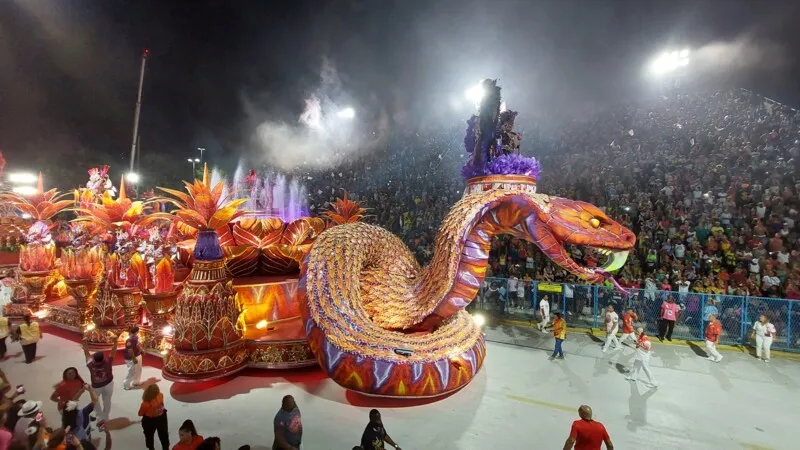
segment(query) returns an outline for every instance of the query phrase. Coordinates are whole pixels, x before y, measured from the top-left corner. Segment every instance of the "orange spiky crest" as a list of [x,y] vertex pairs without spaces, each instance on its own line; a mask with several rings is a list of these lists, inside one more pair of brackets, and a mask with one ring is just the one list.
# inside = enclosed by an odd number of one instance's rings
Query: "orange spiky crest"
[[71,205],[72,201],[64,199],[69,193],[61,193],[55,189],[44,191],[42,173],[40,172],[38,176],[36,193],[28,197],[13,192],[7,193],[0,193],[0,200],[8,201],[13,206],[21,213],[29,215],[36,221],[47,221],[67,207]]
[[158,198],[150,201],[164,201],[169,202],[179,208],[173,212],[174,216],[166,213],[156,213],[149,215],[146,219],[146,223],[153,220],[168,219],[176,221],[180,227],[198,230],[217,230],[223,227],[227,227],[228,223],[246,213],[238,208],[248,200],[246,199],[229,200],[222,197],[225,189],[224,181],[220,181],[215,186],[211,186],[207,163],[205,163],[202,180],[195,179],[193,183],[184,181],[185,189],[189,194],[176,190],[160,187],[158,189],[176,198]]
[[[125,186],[124,175],[121,178],[119,194],[115,200],[109,196],[105,195],[100,198],[100,203],[93,203],[81,202],[76,209],[79,215],[73,222],[87,222],[96,227],[95,230],[110,231],[111,232],[122,229],[127,230],[132,226],[137,224],[142,217],[144,206],[143,201],[133,201],[127,197]],[[82,199],[82,195],[78,195],[78,200]]]
[[119,200],[127,199],[125,184],[124,175],[122,175],[121,178],[118,199]]
[[321,213],[327,218],[331,224],[331,226],[357,222],[363,219],[367,210],[366,208],[361,207],[361,202],[352,201],[348,197],[347,191],[345,189],[343,198],[337,198],[334,203],[329,203],[329,208]]

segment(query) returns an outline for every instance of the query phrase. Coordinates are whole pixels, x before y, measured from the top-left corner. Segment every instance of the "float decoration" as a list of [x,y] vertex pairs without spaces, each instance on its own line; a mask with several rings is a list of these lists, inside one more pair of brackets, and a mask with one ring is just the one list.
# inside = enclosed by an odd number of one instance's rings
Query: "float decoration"
[[170,319],[173,313],[179,290],[175,283],[175,273],[171,259],[165,256],[155,265],[155,269],[152,275],[154,288],[142,292],[144,311],[141,326],[148,327],[150,331],[144,344],[145,349],[156,351],[160,354],[165,354],[171,346],[171,340],[173,328],[170,323]]
[[55,189],[44,191],[42,174],[39,173],[36,192],[29,197],[14,193],[0,193],[0,200],[6,201],[12,204],[21,214],[29,216],[34,222],[25,234],[25,245],[20,247],[20,271],[18,275],[21,284],[25,287],[27,295],[26,305],[12,303],[5,305],[6,315],[18,316],[23,314],[29,310],[35,313],[39,311],[46,292],[55,279],[56,258],[55,245],[51,233],[52,226],[47,223],[51,218],[70,205],[71,201],[62,199],[66,196]]
[[[535,193],[539,166],[535,159],[520,157],[512,129],[516,113],[500,113],[500,89],[492,79],[483,81],[485,94],[477,115],[470,119],[465,144],[473,156],[462,173],[469,178],[463,198],[455,204],[443,221],[436,239],[432,263],[421,269],[411,251],[394,234],[375,226],[357,223],[332,226],[317,238],[303,264],[298,297],[308,339],[318,362],[334,381],[346,388],[372,396],[403,397],[436,397],[465,387],[478,373],[486,356],[483,332],[464,309],[476,296],[484,278],[493,237],[504,233],[533,242],[556,264],[587,281],[597,284],[623,265],[636,240],[633,233],[607,217],[602,211],[590,204]],[[567,255],[566,244],[591,246],[610,256],[602,268],[583,268]]]
[[225,186],[223,181],[211,186],[207,164],[204,168],[203,180],[196,180],[192,183],[184,182],[187,193],[164,188],[158,189],[176,198],[167,200],[178,208],[173,214],[153,213],[150,219],[168,218],[197,230],[197,239],[194,249],[194,262],[189,278],[177,299],[173,319],[173,330],[172,349],[164,355],[163,375],[169,379],[183,381],[207,380],[232,373],[244,368],[247,361],[247,353],[240,318],[242,311],[237,301],[224,265],[223,255],[216,229],[227,227],[227,223],[245,214],[238,208],[247,200],[243,199],[229,200],[223,197]]
[[63,277],[69,293],[75,300],[78,313],[78,325],[82,331],[91,321],[91,309],[94,304],[99,284],[104,270],[103,257],[104,250],[100,247],[95,246],[90,248],[86,247],[75,250],[71,249],[64,249],[61,255],[59,271]]

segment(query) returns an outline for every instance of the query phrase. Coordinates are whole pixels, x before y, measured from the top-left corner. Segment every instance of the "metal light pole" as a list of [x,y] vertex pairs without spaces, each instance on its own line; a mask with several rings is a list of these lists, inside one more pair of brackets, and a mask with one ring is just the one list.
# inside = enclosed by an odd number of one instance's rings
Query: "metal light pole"
[[197,150],[200,151],[200,161],[203,161],[203,153],[206,149],[203,147],[198,147]]
[[134,121],[132,142],[130,160],[130,166],[129,170],[133,173],[136,160],[136,156],[138,141],[138,131],[141,108],[143,85],[147,58],[151,52],[147,49],[145,49],[142,55],[138,90]]
[[190,158],[186,160],[192,164],[192,178],[190,179],[194,180],[196,177],[196,164],[200,162],[200,159],[196,158]]

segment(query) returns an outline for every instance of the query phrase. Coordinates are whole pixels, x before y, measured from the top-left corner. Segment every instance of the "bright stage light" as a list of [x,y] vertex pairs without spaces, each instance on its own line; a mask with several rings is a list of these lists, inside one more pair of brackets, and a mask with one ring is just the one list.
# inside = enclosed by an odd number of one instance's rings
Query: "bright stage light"
[[485,323],[486,321],[485,317],[481,314],[473,314],[472,316],[473,320],[478,327],[482,327]]
[[465,91],[465,96],[469,101],[478,105],[481,101],[485,94],[485,90],[481,84],[478,84],[470,88]]
[[653,73],[660,75],[674,71],[679,68],[688,66],[689,63],[690,49],[684,49],[680,51],[665,52],[651,62],[650,68]]
[[267,328],[268,322],[265,320],[261,320],[256,324],[256,328],[260,330]]
[[32,173],[24,173],[12,173],[8,175],[8,181],[13,184],[29,184],[36,183],[38,179],[37,175]]
[[32,186],[17,186],[12,189],[12,192],[24,196],[30,196],[34,195],[38,192],[36,188]]
[[162,328],[162,334],[166,336],[169,336],[173,334],[173,327],[169,325],[167,325]]
[[346,107],[338,112],[337,115],[340,118],[349,119],[353,119],[355,116],[355,110],[351,107]]
[[140,180],[140,175],[137,173],[133,172],[129,172],[126,176],[126,180],[131,183],[133,184],[137,184]]

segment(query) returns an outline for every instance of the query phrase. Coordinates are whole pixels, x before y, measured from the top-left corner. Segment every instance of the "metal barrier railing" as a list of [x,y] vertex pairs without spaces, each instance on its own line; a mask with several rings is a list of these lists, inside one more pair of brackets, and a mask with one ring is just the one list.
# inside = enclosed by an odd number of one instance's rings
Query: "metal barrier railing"
[[560,311],[570,327],[598,328],[603,326],[607,305],[613,305],[621,317],[625,309],[631,308],[637,313],[639,326],[644,326],[651,336],[657,335],[662,303],[671,296],[681,308],[674,327],[673,337],[679,339],[702,340],[707,319],[710,314],[716,315],[722,324],[721,344],[748,344],[750,331],[754,322],[764,313],[774,325],[777,333],[771,348],[778,350],[800,351],[800,304],[797,300],[729,295],[635,289],[625,293],[613,287],[495,278],[486,278],[472,307],[489,313],[517,319],[540,320],[537,313],[541,299],[547,299],[551,312]]

